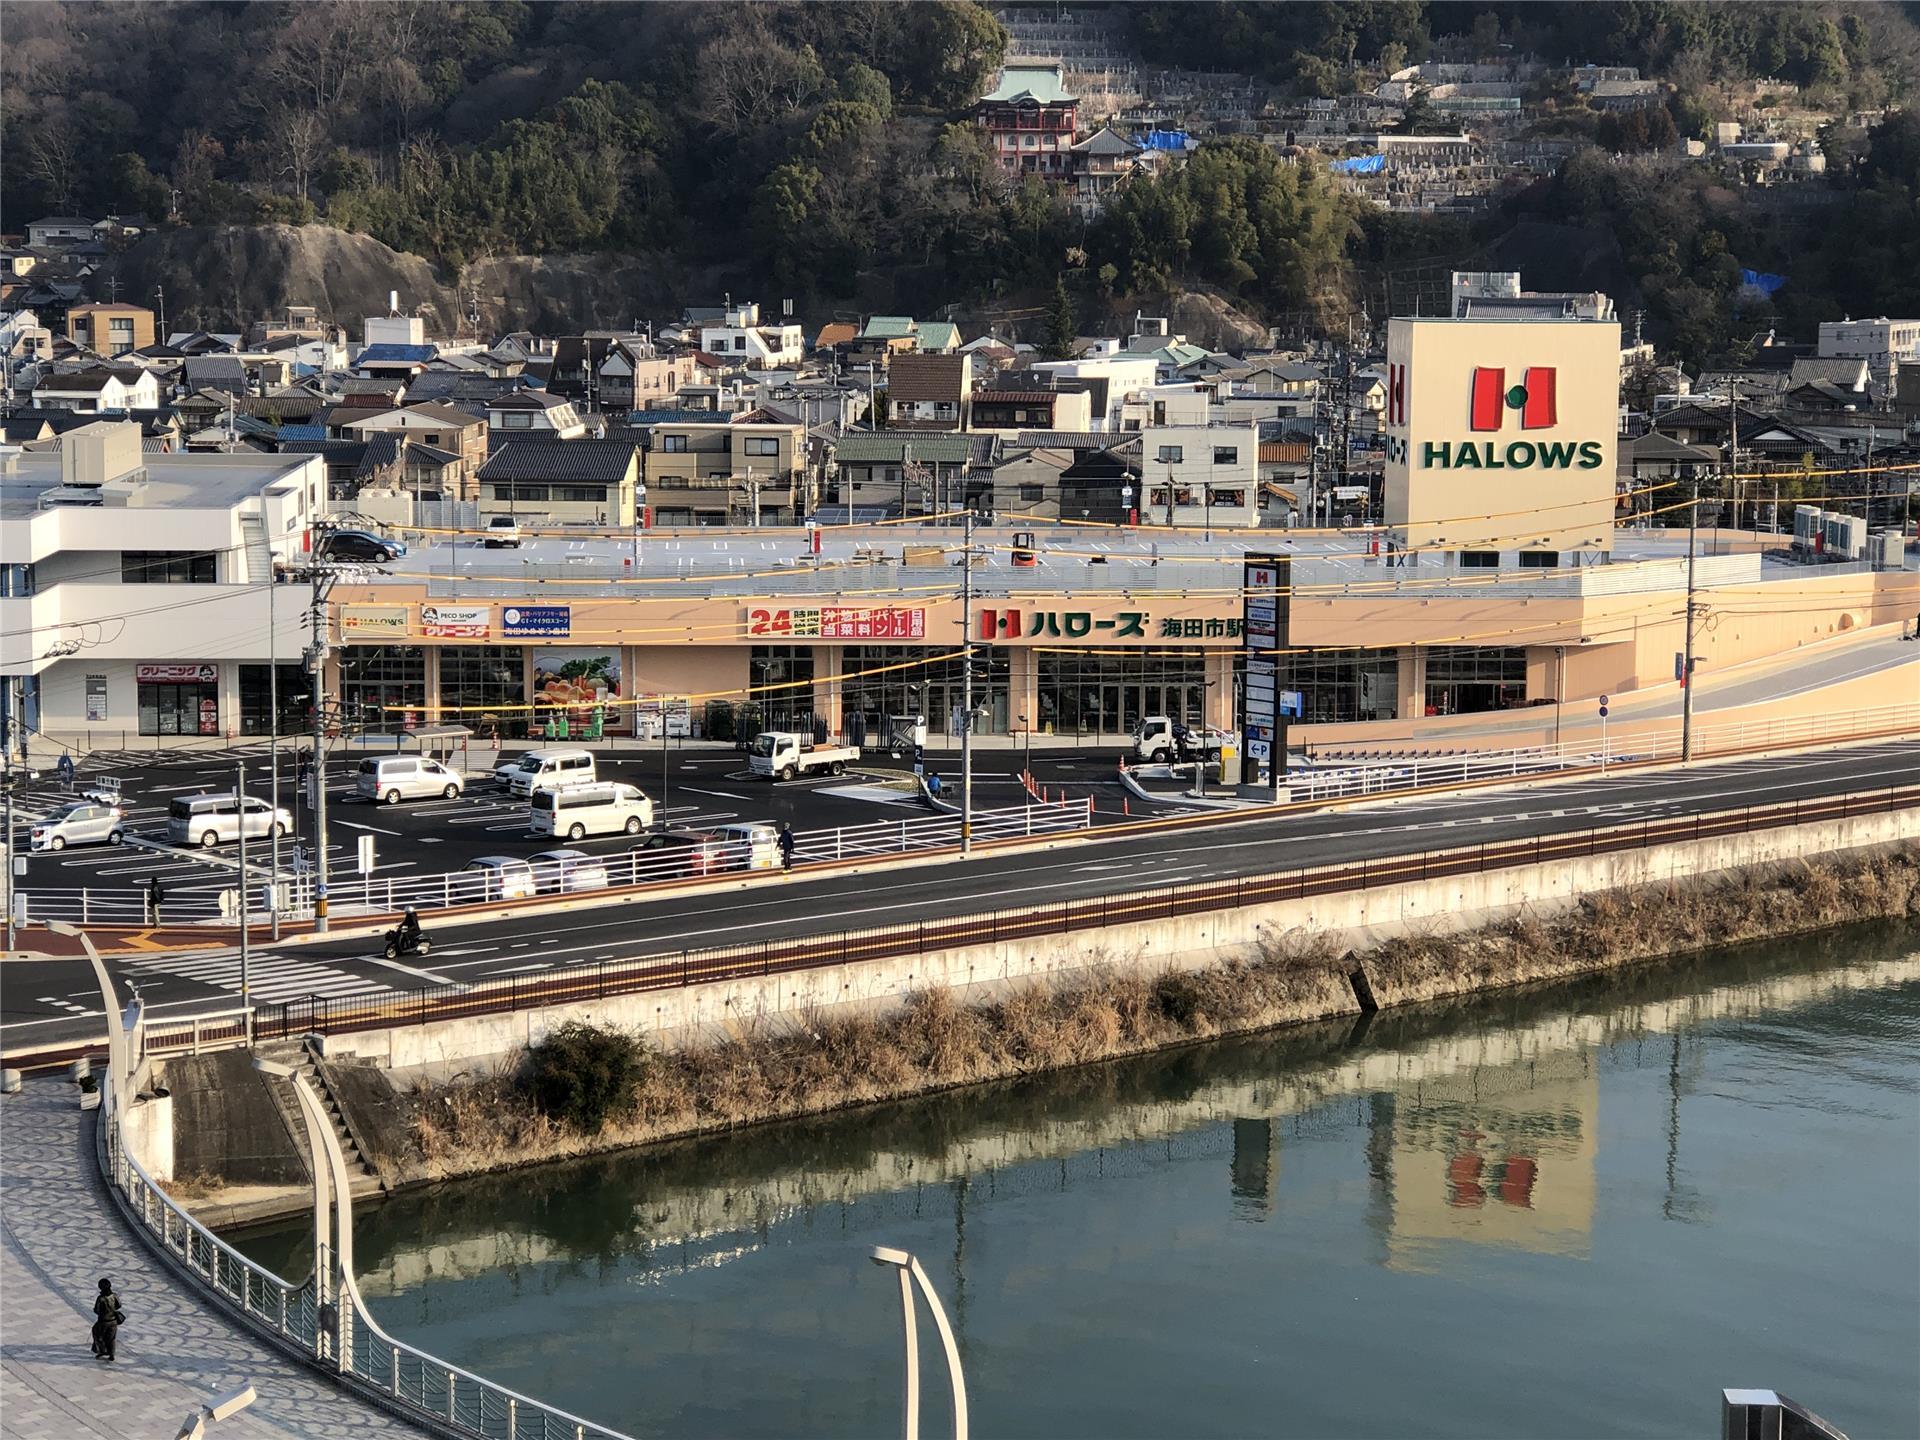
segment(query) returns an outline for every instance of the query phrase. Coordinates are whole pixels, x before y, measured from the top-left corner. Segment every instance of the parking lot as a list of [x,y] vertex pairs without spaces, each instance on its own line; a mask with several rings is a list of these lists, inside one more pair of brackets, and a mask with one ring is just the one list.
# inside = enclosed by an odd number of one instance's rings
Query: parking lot
[[[264,743],[155,761],[151,756],[102,757],[80,763],[71,789],[83,793],[103,779],[119,782],[128,842],[28,853],[30,824],[76,797],[50,769],[15,792],[15,836],[28,864],[18,888],[33,893],[81,890],[120,900],[110,919],[138,918],[117,913],[150,881],[158,880],[170,910],[200,912],[238,881],[238,846],[174,847],[166,839],[167,806],[177,797],[234,789],[237,762],[245,765],[249,795],[269,797],[269,760]],[[359,762],[369,751],[335,752],[327,767],[329,870],[336,881],[360,876],[361,837],[372,841],[371,877],[385,879],[455,871],[480,855],[529,855],[563,845],[602,854],[624,853],[636,843],[624,834],[568,842],[528,833],[528,805],[491,777],[497,753],[475,748],[464,761],[449,762],[467,779],[462,795],[385,804],[359,796],[355,783]],[[773,783],[749,773],[745,756],[730,748],[674,741],[667,751],[596,751],[598,778],[634,785],[647,795],[670,828],[697,829],[750,821],[785,821],[802,834],[927,813],[911,792],[898,788],[900,769],[856,766],[843,775]],[[282,872],[290,875],[311,863],[313,820],[299,781],[304,757],[283,745],[277,802],[292,814],[292,832],[280,842]],[[1023,789],[997,764],[980,768],[976,803],[983,809],[1021,804]],[[271,874],[271,842],[249,839],[249,873],[258,884]]]

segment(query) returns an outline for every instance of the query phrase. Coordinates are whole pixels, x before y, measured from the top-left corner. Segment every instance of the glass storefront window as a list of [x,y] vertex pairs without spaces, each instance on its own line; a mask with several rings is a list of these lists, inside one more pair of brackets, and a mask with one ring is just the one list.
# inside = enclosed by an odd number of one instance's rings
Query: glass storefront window
[[270,723],[270,712],[274,697],[269,672],[273,668],[263,664],[243,664],[238,667],[239,677],[240,732],[244,735],[295,734],[304,733],[310,722],[309,701],[311,682],[304,668],[297,664],[278,666],[277,693],[279,715],[277,728]]
[[528,718],[521,708],[526,704],[525,667],[526,651],[518,646],[477,645],[441,648],[440,657],[440,700],[447,722],[470,726],[477,735],[502,734],[512,739],[525,736]]
[[1347,723],[1397,718],[1398,658],[1393,650],[1354,648],[1327,648],[1278,655],[1277,686],[1283,690],[1297,690],[1301,693],[1302,712],[1298,723]]
[[349,724],[359,727],[396,730],[402,728],[405,709],[426,710],[426,665],[423,647],[407,645],[385,646],[350,646],[341,651],[341,698]]
[[762,727],[766,729],[811,733],[816,722],[812,683],[815,675],[813,649],[809,646],[754,646],[751,651],[749,702],[760,707]]
[[1426,715],[1466,714],[1518,707],[1526,702],[1526,650],[1509,647],[1434,647],[1426,650]]
[[1146,716],[1166,715],[1179,724],[1199,725],[1205,710],[1205,653],[1197,650],[1190,653],[1143,653],[1124,651],[1036,655],[1037,730],[1077,734],[1126,734]]
[[[957,656],[926,664],[907,663],[925,659],[929,652],[919,647],[879,646],[847,646],[838,651],[840,672],[847,677],[842,684],[843,716],[863,715],[868,737],[887,735],[891,716],[924,714],[930,735],[953,735],[953,718],[961,706],[964,689],[964,660]],[[975,725],[975,734],[1008,733],[1009,660],[1006,651],[981,648],[975,651],[974,702],[985,714]]]
[[218,735],[218,687],[213,684],[141,683],[136,687],[140,735]]

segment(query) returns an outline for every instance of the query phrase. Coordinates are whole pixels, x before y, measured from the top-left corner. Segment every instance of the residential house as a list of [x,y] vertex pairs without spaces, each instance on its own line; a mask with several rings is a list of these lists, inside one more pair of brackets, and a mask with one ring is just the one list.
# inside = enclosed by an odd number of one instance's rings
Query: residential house
[[1803,356],[1793,360],[1783,388],[1790,391],[1815,382],[1823,382],[1858,397],[1862,409],[1869,404],[1874,382],[1870,361],[1863,357],[1847,357]]
[[640,476],[640,449],[628,440],[567,440],[518,438],[496,448],[479,472],[481,519],[500,514],[565,523],[580,523],[629,529],[635,524],[637,492]]
[[94,241],[93,221],[84,218],[71,216],[50,216],[29,223],[27,242],[30,249],[55,248],[64,249],[74,245]]
[[34,406],[95,414],[157,408],[159,403],[158,384],[152,372],[136,367],[95,367],[76,372],[44,374],[34,388]]
[[896,355],[889,366],[887,386],[891,425],[901,429],[961,430],[968,429],[969,399],[972,388],[971,357],[963,354],[914,354]]
[[849,358],[855,361],[870,359],[890,361],[893,356],[906,353],[937,354],[954,354],[960,349],[958,327],[948,321],[920,321],[910,316],[875,315],[869,318],[848,351]]
[[643,480],[654,523],[664,526],[795,524],[810,511],[806,430],[797,420],[763,407],[731,415],[714,414],[710,419],[645,421],[641,411],[629,419],[646,437]]
[[234,395],[247,395],[249,388],[247,370],[240,358],[231,354],[184,358],[181,367],[181,383],[189,393],[211,392]]
[[153,227],[147,215],[136,213],[124,215],[109,215],[95,222],[93,226],[94,239],[103,242],[123,243],[136,238]]
[[[1675,483],[1686,485],[1712,478],[1721,467],[1721,452],[1715,448],[1684,443],[1659,432],[1650,432],[1637,437],[1620,439],[1617,449],[1617,471],[1623,494]],[[1651,508],[1645,495],[1628,509],[1643,510]],[[1688,491],[1674,491],[1664,498],[1684,497]]]
[[1258,447],[1259,508],[1263,523],[1279,525],[1295,523],[1305,512],[1306,497],[1313,473],[1314,443],[1310,439],[1272,440],[1262,437]]
[[424,371],[437,353],[435,346],[428,344],[398,344],[385,342],[366,345],[354,358],[352,365],[354,371],[362,376],[408,380]]
[[[1655,416],[1650,424],[1653,430],[1686,444],[1724,446],[1728,438],[1730,419],[1728,401],[1718,397],[1697,397],[1687,402],[1673,407]],[[1738,426],[1742,444],[1763,426],[1771,423],[1773,418],[1741,404],[1738,408]]]
[[1002,169],[1010,175],[1036,174],[1064,181],[1071,172],[1071,147],[1078,128],[1078,100],[1066,90],[1062,64],[1015,63],[1004,66],[995,89],[976,102],[975,121],[987,134],[988,143]]
[[815,353],[821,355],[836,355],[841,353],[858,338],[862,327],[853,322],[832,322],[823,326],[814,341]]
[[67,338],[75,344],[109,358],[155,345],[155,316],[152,310],[135,305],[114,303],[78,305],[68,308],[66,324]]
[[984,510],[994,492],[992,465],[997,449],[993,436],[885,431],[848,433],[835,446],[837,504],[851,516],[905,516],[944,513],[966,502]]
[[1920,361],[1900,362],[1895,372],[1896,388],[1892,404],[1895,414],[1904,425],[1911,426],[1920,425]]
[[1061,514],[1061,476],[1073,465],[1078,452],[1064,448],[1008,449],[993,468],[989,506],[999,520],[1016,519],[1040,522],[1058,521]]
[[1091,135],[1069,146],[1069,170],[1075,201],[1083,212],[1093,212],[1104,206],[1108,196],[1141,168],[1146,148],[1105,125]]
[[569,400],[542,390],[521,388],[491,397],[487,402],[487,420],[490,451],[516,438],[535,437],[571,440],[585,435],[587,427]]
[[1793,386],[1781,397],[1784,412],[1798,417],[1817,418],[1873,409],[1873,400],[1869,394],[1823,379],[1815,379]]
[[459,499],[473,499],[472,486],[488,456],[488,425],[486,420],[450,406],[425,403],[344,419],[340,427],[344,434],[363,439],[377,432],[401,432],[411,442],[455,457],[452,489]]
[[1821,322],[1818,333],[1818,352],[1821,357],[1860,358],[1868,361],[1875,385],[1884,388],[1890,383],[1896,366],[1901,362],[1920,362],[1920,319],[1896,320],[1881,316],[1863,320],[1845,319],[1839,322]]
[[599,391],[601,407],[606,410],[631,409],[666,402],[676,396],[683,382],[693,380],[697,367],[687,355],[659,353],[647,340],[619,339],[610,345],[599,367]]
[[802,363],[805,355],[805,341],[801,326],[792,323],[762,324],[759,303],[732,304],[730,300],[720,320],[703,326],[700,331],[699,348],[722,359],[757,369],[779,368]]
[[1072,464],[1059,477],[1059,512],[1062,519],[1113,525],[1156,522],[1142,510],[1141,449],[1138,437],[1104,436],[1111,443],[1103,448],[1077,450]]
[[1148,424],[1141,428],[1140,465],[1148,495],[1143,514],[1153,522],[1179,526],[1216,526],[1226,528],[1250,528],[1259,524],[1257,497],[1259,450],[1258,428],[1254,423]]
[[1011,375],[1001,377],[993,387],[973,393],[971,429],[1011,435],[1031,431],[1088,431],[1092,429],[1092,397],[1088,390],[1063,387],[1038,389],[1010,388]]

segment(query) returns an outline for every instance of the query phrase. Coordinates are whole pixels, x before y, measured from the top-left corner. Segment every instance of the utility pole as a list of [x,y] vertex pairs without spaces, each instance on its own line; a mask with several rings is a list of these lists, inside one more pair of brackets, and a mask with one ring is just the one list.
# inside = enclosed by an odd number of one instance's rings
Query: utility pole
[[1693,757],[1692,731],[1694,662],[1693,657],[1696,609],[1695,602],[1695,561],[1698,506],[1698,489],[1696,485],[1689,511],[1688,546],[1686,573],[1686,593],[1683,655],[1681,665],[1682,701],[1682,762],[1690,762]]
[[[249,920],[247,836],[248,818],[245,787],[245,765],[243,760],[236,760],[236,799],[239,818],[238,830],[239,862],[238,905],[240,964],[240,996],[247,1047],[252,1047],[254,1030],[250,993],[250,929]],[[269,830],[277,829],[276,818],[269,810]]]
[[4,805],[4,844],[0,844],[0,853],[4,854],[5,873],[4,882],[0,884],[0,897],[4,898],[6,911],[5,922],[5,943],[9,955],[14,949],[17,941],[15,913],[15,839],[13,801],[13,779],[11,763],[12,743],[9,737],[4,758],[6,766]]
[[[314,933],[328,932],[328,863],[326,793],[324,773],[325,717],[324,687],[328,642],[325,612],[325,600],[329,577],[317,553],[312,571],[311,640],[307,653],[308,667],[312,680],[312,752],[310,768],[314,817],[315,874],[314,889]],[[324,543],[326,532],[316,527],[316,547]]]
[[973,528],[973,511],[969,505],[963,513],[963,655],[962,800],[961,851],[964,856],[972,853],[973,782],[972,739],[974,724],[973,668],[974,664],[971,573]]
[[[278,675],[276,622],[275,618],[277,583],[269,550],[268,592],[269,596],[269,705],[270,803],[274,808],[276,823],[280,799],[277,739],[278,723]],[[279,827],[277,823],[270,826],[271,844],[270,921],[272,939],[277,943],[280,938],[279,888],[281,877],[281,837]]]

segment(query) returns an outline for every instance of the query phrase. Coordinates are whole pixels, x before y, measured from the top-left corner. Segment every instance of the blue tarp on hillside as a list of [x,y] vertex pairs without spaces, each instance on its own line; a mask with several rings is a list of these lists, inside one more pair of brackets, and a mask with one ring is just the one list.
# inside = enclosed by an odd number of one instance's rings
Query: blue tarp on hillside
[[1190,140],[1187,132],[1175,130],[1153,130],[1138,137],[1138,141],[1145,149],[1178,152],[1184,151],[1190,147]]
[[1771,296],[1788,283],[1788,278],[1777,274],[1746,269],[1742,269],[1741,276],[1743,286],[1758,290],[1767,295]]
[[1335,161],[1331,164],[1334,170],[1349,174],[1364,175],[1381,173],[1385,167],[1385,157],[1381,155],[1374,155],[1349,158]]

